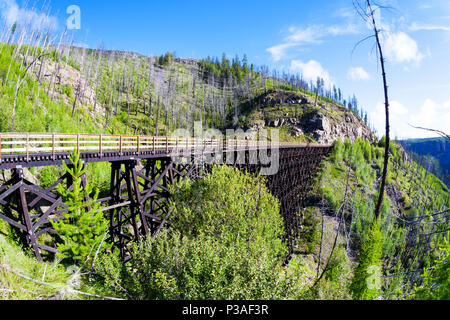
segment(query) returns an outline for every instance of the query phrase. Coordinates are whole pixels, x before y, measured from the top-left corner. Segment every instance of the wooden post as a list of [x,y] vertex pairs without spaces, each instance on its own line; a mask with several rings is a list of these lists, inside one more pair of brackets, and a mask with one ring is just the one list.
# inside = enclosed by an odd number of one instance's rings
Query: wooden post
[[156,139],[157,138],[153,137],[153,153],[155,153],[156,147]]
[[99,139],[99,149],[100,157],[104,156],[103,155],[103,150],[102,146],[103,140],[103,136],[104,135],[100,134]]
[[29,159],[29,135],[27,132],[26,137],[26,160],[28,163]]
[[52,134],[52,159],[55,160],[55,134]]
[[169,150],[168,145],[169,141],[168,143],[168,137],[166,137],[166,152],[168,152],[168,148]]
[[140,150],[140,136],[137,136],[137,151],[139,154]]
[[122,134],[120,137],[120,144],[119,149],[120,147],[119,152],[121,156],[122,154]]

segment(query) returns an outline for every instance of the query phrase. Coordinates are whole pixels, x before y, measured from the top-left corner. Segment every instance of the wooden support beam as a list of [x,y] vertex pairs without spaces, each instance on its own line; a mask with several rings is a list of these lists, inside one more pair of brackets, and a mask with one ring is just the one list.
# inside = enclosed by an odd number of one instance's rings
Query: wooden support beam
[[[27,161],[29,167],[36,163],[50,165],[67,158],[67,154],[56,153],[62,150],[70,152],[75,146],[82,154],[82,159],[102,159],[96,161],[107,161],[116,160],[111,167],[110,196],[97,200],[98,203],[109,203],[102,211],[110,214],[110,238],[125,260],[130,258],[129,243],[133,240],[138,240],[149,234],[156,235],[168,220],[171,212],[167,206],[167,200],[170,196],[169,185],[186,178],[200,179],[210,170],[210,166],[195,162],[202,151],[210,148],[211,153],[226,150],[238,154],[242,152],[244,156],[242,164],[234,163],[235,167],[257,173],[261,168],[262,164],[253,164],[250,153],[251,148],[253,153],[264,146],[258,142],[231,140],[218,141],[212,138],[200,140],[160,137],[91,135],[29,134],[18,134],[0,133],[0,165],[21,166]],[[13,178],[0,186],[0,205],[19,211],[20,221],[16,221],[13,215],[0,214],[0,218],[6,221],[19,230],[24,231],[26,240],[32,247],[37,257],[41,259],[39,250],[55,249],[40,245],[35,240],[40,236],[54,231],[48,226],[50,219],[59,219],[55,216],[67,211],[67,207],[55,192],[56,187],[66,180],[68,190],[74,187],[70,176],[66,174],[61,177],[47,189],[41,188],[24,179],[20,167],[13,174]],[[296,215],[303,204],[309,191],[308,187],[320,161],[331,150],[331,146],[299,145],[286,144],[280,150],[280,171],[274,176],[268,178],[268,187],[280,201],[282,214],[286,221],[286,238],[291,243],[295,237]],[[190,141],[194,142],[193,149],[195,155],[187,157],[187,163],[175,165],[169,157],[168,151],[182,149],[187,153],[190,147]],[[136,159],[147,157],[147,164],[141,173],[136,170]],[[44,203],[49,205],[43,214],[40,210]],[[37,210],[39,214],[29,215],[30,210]],[[87,183],[83,176],[83,187]],[[12,147],[5,150],[5,145]]]

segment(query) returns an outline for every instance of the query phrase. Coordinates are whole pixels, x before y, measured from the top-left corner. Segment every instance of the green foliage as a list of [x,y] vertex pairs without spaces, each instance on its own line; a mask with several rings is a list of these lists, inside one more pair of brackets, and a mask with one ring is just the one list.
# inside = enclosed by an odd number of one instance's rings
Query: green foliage
[[[174,205],[176,213],[171,221],[172,227],[188,237],[195,237],[199,235],[213,236],[222,240],[225,245],[232,244],[243,244],[269,250],[275,255],[284,255],[281,239],[283,232],[283,221],[279,213],[279,207],[278,200],[269,193],[263,178],[256,178],[229,167],[223,166],[214,168],[212,174],[201,180],[193,183],[188,181],[180,185],[174,195]],[[185,203],[191,203],[187,207]]]
[[253,74],[253,71],[249,68],[246,56],[241,60],[237,55],[230,61],[224,53],[220,62],[217,57],[215,58],[208,57],[207,59],[202,59],[200,62],[203,72],[202,76],[206,81],[210,76],[214,76],[218,79],[224,84],[230,78],[236,79],[238,83],[245,80],[248,74]]
[[262,250],[257,253],[242,246],[226,246],[218,240],[208,236],[199,236],[194,239],[184,237],[177,231],[165,231],[156,239],[149,239],[133,246],[134,259],[130,263],[130,267],[125,267],[115,258],[102,258],[97,269],[111,287],[118,288],[117,283],[126,290],[131,299],[236,299],[276,299],[285,298],[290,292],[289,283],[280,276],[279,263]]
[[369,232],[369,236],[364,242],[360,252],[359,263],[355,271],[355,274],[350,287],[354,298],[358,300],[372,300],[380,297],[381,293],[381,278],[380,280],[382,263],[381,259],[382,257],[382,234],[376,221],[374,221]]
[[157,61],[160,66],[168,66],[172,61],[174,57],[174,54],[172,53],[168,52],[165,54],[160,56]]
[[73,89],[71,85],[64,85],[62,89],[63,94],[67,95],[70,98],[74,97],[73,96]]
[[61,185],[58,185],[58,190],[62,195],[64,203],[68,206],[68,211],[63,214],[63,219],[51,222],[54,228],[62,239],[64,243],[58,244],[59,256],[63,258],[68,258],[78,262],[92,262],[93,257],[93,253],[100,245],[108,228],[108,222],[103,216],[99,203],[96,203],[99,191],[97,189],[92,199],[90,196],[93,190],[89,184],[83,187],[81,177],[85,174],[87,169],[79,158],[79,154],[76,153],[69,158],[72,163],[71,169],[63,161],[63,166],[72,177],[73,181],[73,190],[65,190]]
[[110,287],[116,289],[118,293],[126,291],[129,298],[136,299],[282,299],[293,295],[296,287],[294,284],[297,274],[287,275],[282,272],[281,263],[287,249],[280,239],[283,233],[283,222],[278,210],[278,202],[267,190],[262,179],[249,176],[229,167],[214,167],[212,173],[202,181],[181,183],[173,193],[174,199],[172,203],[174,210],[170,228],[160,234],[157,239],[151,238],[133,246],[134,258],[127,267],[112,256],[103,256],[96,269]]
[[349,259],[345,250],[342,246],[339,246],[334,254],[322,279],[311,289],[305,292],[300,298],[318,300],[350,300],[352,296],[349,290],[349,284],[352,272]]
[[450,300],[450,231],[443,240],[443,241],[439,246],[439,250],[437,256],[424,271],[422,278],[423,283],[415,288],[415,298],[422,300]]
[[[47,90],[43,90],[42,86],[46,87],[50,85],[50,79],[41,79],[39,84],[31,72],[25,79],[18,93],[15,118],[14,131],[19,132],[46,132],[75,133],[79,132],[86,133],[97,133],[102,131],[91,118],[81,112],[85,108],[78,108],[73,118],[71,114],[71,107],[58,99],[50,99],[51,94],[47,95]],[[1,43],[0,58],[0,103],[2,106],[0,109],[0,131],[5,132],[11,131],[11,116],[17,82],[20,76],[25,75],[25,68],[22,64],[21,59],[14,59],[12,55],[12,47]],[[70,90],[66,87],[66,93]]]
[[[52,263],[39,263],[35,258],[27,254],[20,248],[2,235],[0,235],[0,300],[21,300],[42,299],[54,297],[59,294],[63,299],[76,298],[80,298],[69,291],[73,286],[72,275],[67,272],[63,265],[57,263],[56,261]],[[52,285],[43,285],[26,279],[22,276],[42,281],[43,280]]]
[[320,233],[319,226],[320,220],[317,216],[312,208],[307,208],[302,211],[302,217],[300,222],[301,226],[301,230],[299,232],[299,237],[304,245],[305,243],[307,247],[307,253],[313,253],[315,249],[320,243]]

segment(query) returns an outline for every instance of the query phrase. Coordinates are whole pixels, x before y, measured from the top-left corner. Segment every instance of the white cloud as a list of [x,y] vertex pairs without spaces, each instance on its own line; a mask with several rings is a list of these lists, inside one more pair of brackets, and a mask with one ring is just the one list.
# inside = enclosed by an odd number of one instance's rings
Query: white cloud
[[420,52],[417,45],[416,41],[403,32],[396,33],[387,33],[384,44],[385,52],[388,59],[392,61],[401,63],[406,62],[416,62],[418,65],[425,56],[425,55]]
[[446,109],[450,109],[450,101],[448,101],[444,103],[444,108]]
[[437,117],[438,109],[440,109],[440,106],[435,102],[431,99],[427,99],[421,107],[418,113],[411,115],[410,119],[409,119],[412,125],[417,126],[423,127],[432,128]]
[[[404,131],[405,126],[407,126],[405,119],[409,112],[407,108],[404,105],[397,101],[390,101],[390,118],[391,134],[394,136],[399,136],[399,133]],[[380,137],[384,135],[385,131],[385,107],[384,103],[379,102],[376,106],[375,111],[370,113],[370,117],[371,121],[377,130]],[[399,130],[400,127],[403,130]]]
[[[400,138],[410,138],[433,137],[437,134],[414,128],[413,126],[434,129],[449,132],[448,125],[450,122],[450,101],[440,104],[431,99],[426,99],[422,105],[405,107],[403,104],[397,101],[391,101],[390,106],[390,124],[392,136]],[[385,125],[385,112],[383,103],[378,103],[374,112],[370,113],[370,117],[380,136],[384,135]]]
[[358,80],[366,80],[370,79],[370,75],[368,74],[364,68],[360,67],[353,67],[355,68],[351,68],[348,70],[347,77],[348,79],[357,81]]
[[314,60],[310,60],[309,62],[305,63],[299,60],[292,60],[290,68],[291,70],[301,72],[304,78],[310,80],[316,81],[317,77],[319,77],[323,79],[326,87],[330,87],[333,83],[329,74],[328,71],[323,68],[320,63]]
[[56,29],[58,25],[57,17],[50,16],[44,13],[39,13],[33,10],[28,9],[24,8],[20,8],[16,1],[17,0],[0,0],[0,14],[2,18],[6,23],[9,27],[15,23],[22,26],[29,25],[34,29],[40,30],[45,29]]
[[288,35],[283,39],[283,43],[271,47],[265,50],[271,53],[273,61],[279,61],[287,56],[286,51],[291,48],[301,46],[305,44],[314,44],[321,43],[323,38],[327,36],[336,36],[350,34],[356,34],[360,32],[354,24],[348,24],[344,26],[340,25],[331,26],[327,27],[322,25],[312,25],[305,28],[290,27],[288,30]]
[[[416,41],[403,31],[398,31],[398,27],[402,28],[406,22],[407,18],[402,16],[392,21],[388,21],[382,17],[381,12],[382,12],[379,6],[373,5],[374,14],[377,27],[381,31],[380,36],[382,40],[383,47],[386,58],[391,61],[397,63],[415,63],[417,66],[427,56],[431,55],[429,51],[425,54],[419,51],[419,47]],[[420,26],[416,23],[414,23],[409,28],[409,30],[414,31],[420,28],[432,28],[436,26]],[[373,32],[373,27],[370,18],[365,25]]]
[[290,42],[301,44],[306,43],[311,43],[318,42],[320,38],[324,36],[324,31],[321,27],[315,26],[309,26],[309,27],[305,29],[301,29],[293,27],[289,27],[289,32],[290,34],[284,39]]
[[337,9],[333,16],[341,18],[351,18],[355,17],[355,11],[353,7],[345,7]]
[[357,34],[360,32],[355,24],[349,24],[345,26],[334,26],[328,27],[328,29],[327,30],[330,35],[336,36],[340,35]]
[[450,31],[450,26],[433,25],[421,24],[414,22],[409,28],[409,30],[414,31]]
[[282,59],[286,56],[286,50],[296,45],[297,44],[291,43],[286,43],[284,44],[278,45],[267,49],[267,50],[270,54],[271,52],[272,58],[274,61],[278,61]]

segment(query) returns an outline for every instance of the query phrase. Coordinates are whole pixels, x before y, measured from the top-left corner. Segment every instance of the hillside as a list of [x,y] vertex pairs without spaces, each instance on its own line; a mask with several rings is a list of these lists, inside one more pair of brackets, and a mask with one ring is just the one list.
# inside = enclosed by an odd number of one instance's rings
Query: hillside
[[[62,119],[68,123],[83,123],[83,126],[70,126],[72,131],[157,135],[169,135],[175,128],[192,128],[195,121],[201,121],[204,127],[222,129],[241,127],[245,130],[250,130],[256,134],[263,129],[281,129],[281,139],[288,141],[315,141],[321,143],[331,143],[337,139],[362,137],[374,141],[375,137],[367,125],[360,117],[363,113],[357,106],[356,99],[345,101],[335,87],[333,93],[324,89],[319,82],[315,85],[301,80],[297,77],[291,77],[288,81],[268,75],[264,68],[257,71],[244,60],[237,57],[230,61],[224,56],[221,62],[212,59],[198,60],[174,58],[170,53],[160,57],[147,57],[133,53],[87,49],[65,46],[43,48],[26,46],[2,45],[0,75],[9,93],[2,96],[5,107],[2,111],[4,115],[0,129],[4,131],[69,131],[61,123]],[[14,104],[15,85],[25,78],[25,83],[19,88],[15,111],[18,118],[31,112],[37,115],[36,122],[30,119],[28,123],[13,124],[8,115]]]
[[431,172],[437,175],[448,186],[450,186],[450,141],[442,137],[443,138],[415,139],[402,140],[398,142],[404,147],[407,152],[411,153],[412,157],[419,163],[420,163]]
[[[409,286],[419,281],[420,270],[427,266],[429,256],[438,254],[437,248],[445,235],[448,227],[448,208],[450,204],[449,189],[436,177],[408,157],[400,145],[391,144],[391,159],[387,181],[386,199],[383,204],[379,226],[382,236],[382,267],[384,275],[382,299],[402,299],[411,288]],[[332,154],[325,163],[317,179],[314,191],[307,209],[309,223],[316,227],[309,231],[312,234],[309,253],[315,255],[316,261],[320,260],[322,267],[326,265],[333,239],[320,242],[321,219],[325,223],[325,229],[330,233],[329,237],[339,236],[336,251],[340,248],[347,253],[349,268],[353,269],[360,258],[362,246],[369,236],[369,228],[373,218],[383,160],[383,141],[378,144],[371,144],[358,138],[353,144],[350,140],[336,143]],[[326,253],[319,254],[321,246]],[[333,292],[341,297],[342,292]]]

